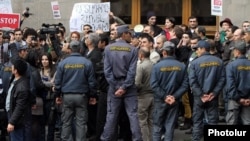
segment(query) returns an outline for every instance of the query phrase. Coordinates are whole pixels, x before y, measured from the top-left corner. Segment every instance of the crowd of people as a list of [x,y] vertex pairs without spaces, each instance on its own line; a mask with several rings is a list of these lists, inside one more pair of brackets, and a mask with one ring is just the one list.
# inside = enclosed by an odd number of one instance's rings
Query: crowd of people
[[250,125],[250,87],[248,83],[250,79],[250,46],[250,21],[244,21],[241,26],[234,25],[230,19],[226,18],[220,22],[221,31],[216,32],[212,38],[206,36],[206,27],[198,25],[198,19],[194,16],[189,17],[188,24],[177,25],[174,17],[166,17],[165,24],[163,28],[156,24],[157,16],[152,12],[147,15],[148,23],[137,25],[133,30],[120,19],[110,13],[110,32],[104,32],[100,29],[93,31],[91,25],[87,24],[83,26],[82,33],[75,31],[67,33],[63,25],[58,26],[58,32],[46,34],[31,27],[9,31],[0,30],[1,59],[0,78],[0,119],[1,141],[6,141],[8,135],[10,141],[54,141],[56,137],[63,141],[116,141],[120,139],[127,141],[173,141],[175,129],[187,130],[186,134],[192,134],[192,141],[200,141],[203,136],[203,129],[205,125],[217,125],[220,121],[229,125]]

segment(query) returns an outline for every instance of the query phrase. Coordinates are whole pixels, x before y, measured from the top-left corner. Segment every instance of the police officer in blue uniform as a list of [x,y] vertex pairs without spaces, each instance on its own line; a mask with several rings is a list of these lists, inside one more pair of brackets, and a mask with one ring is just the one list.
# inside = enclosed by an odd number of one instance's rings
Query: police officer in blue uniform
[[130,126],[133,138],[134,141],[142,141],[141,129],[140,129],[138,117],[137,112],[137,105],[138,105],[136,88],[134,83],[135,79],[137,59],[137,49],[129,44],[131,40],[131,34],[128,25],[122,25],[117,27],[117,33],[119,38],[116,42],[109,45],[105,48],[104,53],[104,73],[106,78],[109,85],[107,105],[107,115],[106,122],[103,133],[102,132],[101,139],[103,141],[109,141],[113,139],[113,138],[118,120],[118,116],[121,109],[121,105],[124,103],[125,108],[130,122]]
[[63,102],[62,101],[63,107],[62,105],[63,110],[62,115],[62,130],[61,137],[62,141],[72,141],[74,137],[72,137],[72,125],[73,117],[75,117],[75,135],[76,133],[75,141],[82,141],[86,140],[86,128],[88,113],[87,114],[88,95],[89,93],[89,97],[96,97],[96,83],[93,66],[91,62],[80,54],[80,41],[70,41],[70,48],[72,52],[70,56],[69,56],[63,60],[58,64],[55,78],[55,83],[56,101],[59,105],[61,102],[60,94],[62,94]]
[[175,124],[178,116],[179,104],[180,99],[184,93],[188,88],[188,78],[185,64],[180,62],[173,57],[174,56],[175,44],[169,41],[165,41],[163,45],[162,51],[163,59],[159,62],[153,66],[153,71],[152,69],[150,84],[154,92],[154,99],[153,122],[153,141],[161,141],[162,132],[164,127],[165,131],[164,135],[165,141],[172,141],[173,139]]
[[247,51],[246,43],[243,41],[236,41],[234,44],[233,50],[233,54],[236,59],[232,62],[229,63],[226,68],[226,76],[227,82],[226,86],[228,98],[228,103],[226,119],[227,124],[232,125],[240,124],[240,123],[244,125],[250,125],[250,84],[249,86],[250,80],[250,61],[245,55]]
[[189,72],[189,83],[191,87],[193,94],[193,101],[194,99],[193,108],[193,126],[192,141],[200,141],[203,135],[203,130],[204,124],[217,125],[219,117],[218,112],[219,114],[218,105],[218,97],[221,91],[224,86],[225,80],[225,72],[223,64],[223,61],[219,58],[210,54],[209,52],[210,48],[210,44],[206,41],[202,40],[198,42],[197,47],[193,47],[196,51],[198,58],[194,60],[190,63]]

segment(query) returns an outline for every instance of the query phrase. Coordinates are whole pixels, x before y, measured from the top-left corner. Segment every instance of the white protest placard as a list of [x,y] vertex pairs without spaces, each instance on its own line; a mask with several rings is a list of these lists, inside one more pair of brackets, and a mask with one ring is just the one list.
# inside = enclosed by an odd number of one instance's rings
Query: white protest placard
[[53,15],[54,20],[55,19],[61,19],[60,11],[58,1],[52,1],[51,3]]
[[0,0],[0,13],[13,13],[12,10],[11,0]]
[[220,16],[222,16],[223,10],[222,12],[222,8],[223,0],[211,0],[211,15]]
[[110,6],[110,2],[107,2],[103,3],[76,3],[73,8],[72,13],[70,20],[70,24],[69,22],[71,32],[74,31],[82,32],[82,29],[83,25],[88,24],[92,26],[92,30],[94,31],[98,29],[100,29],[106,32],[107,31],[109,31],[109,18]]

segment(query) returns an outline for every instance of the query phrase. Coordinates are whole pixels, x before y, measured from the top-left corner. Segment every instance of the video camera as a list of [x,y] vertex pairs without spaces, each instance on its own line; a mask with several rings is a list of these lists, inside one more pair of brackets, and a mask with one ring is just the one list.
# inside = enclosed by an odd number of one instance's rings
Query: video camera
[[51,34],[49,35],[57,34],[59,31],[59,27],[63,26],[63,24],[62,23],[54,24],[47,24],[43,23],[42,26],[41,30],[40,28],[40,33],[43,34]]
[[13,33],[14,34],[12,29],[8,28],[1,28],[0,30],[2,33],[2,37],[3,39],[7,39],[10,40],[11,36],[10,34]]
[[29,12],[29,7],[27,7],[25,11],[24,11],[22,15],[27,18],[31,15],[33,14]]
[[7,39],[10,40],[11,36],[10,38],[10,33],[12,32],[8,31],[4,31],[2,37],[3,39]]

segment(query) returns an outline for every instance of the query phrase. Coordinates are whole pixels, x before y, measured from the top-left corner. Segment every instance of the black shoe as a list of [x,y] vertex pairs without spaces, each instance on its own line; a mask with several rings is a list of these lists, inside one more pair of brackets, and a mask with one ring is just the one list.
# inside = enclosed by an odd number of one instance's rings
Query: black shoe
[[192,127],[190,130],[185,132],[185,134],[192,134]]
[[180,130],[186,130],[191,128],[191,119],[189,118],[185,118],[184,123],[184,124],[181,128],[180,126]]
[[182,126],[181,125],[180,130],[187,130],[191,128],[191,125],[189,124],[184,124],[184,126]]

